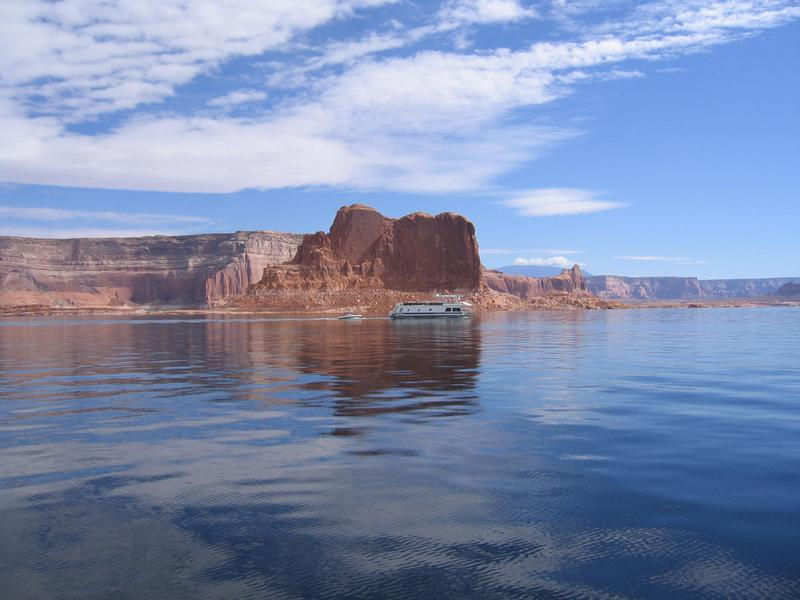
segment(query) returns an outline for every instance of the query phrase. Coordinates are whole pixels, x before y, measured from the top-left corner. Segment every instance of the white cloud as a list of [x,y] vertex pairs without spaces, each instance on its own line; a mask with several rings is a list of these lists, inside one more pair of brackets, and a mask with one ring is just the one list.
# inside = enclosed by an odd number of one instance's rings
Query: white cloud
[[521,5],[518,0],[453,0],[446,3],[440,12],[440,17],[443,23],[474,23],[483,24],[515,21],[534,17],[538,15],[534,9]]
[[550,188],[530,190],[510,199],[501,201],[498,203],[515,210],[521,216],[535,217],[569,215],[592,213],[623,207],[624,205],[619,203],[598,199],[599,193],[594,191],[570,188]]
[[185,225],[192,224],[208,224],[212,221],[208,218],[190,215],[163,214],[157,213],[134,213],[107,211],[72,210],[44,207],[28,207],[0,205],[0,217],[23,220],[48,221],[60,221],[77,219],[110,222],[123,224],[146,225],[181,224]]
[[229,0],[223,3],[212,0],[139,0],[132,2],[117,0],[70,0],[59,2],[44,0],[0,2],[0,70],[3,86],[19,104],[26,105],[41,97],[38,108],[73,120],[162,100],[173,93],[176,87],[236,56],[254,56],[288,43],[296,33],[311,29],[365,6],[380,4],[382,0],[306,0],[301,3],[278,1]]
[[242,104],[263,101],[268,97],[267,93],[262,91],[249,89],[239,89],[231,92],[223,96],[216,97],[206,103],[210,106],[226,109]]
[[568,268],[576,264],[576,261],[567,258],[563,256],[551,256],[553,257],[539,258],[534,257],[530,258],[516,258],[513,262],[514,265],[536,266],[550,266]]
[[[458,25],[444,23],[439,12],[428,25],[367,36],[354,42],[333,42],[303,49],[308,61],[284,52],[268,79],[274,86],[294,72],[298,88],[281,87],[264,100],[269,109],[247,119],[205,112],[159,116],[142,110],[141,104],[160,102],[178,87],[238,56],[258,56],[267,51],[286,50],[297,35],[381,0],[309,0],[305,3],[240,0],[222,4],[208,0],[187,3],[176,0],[144,0],[134,3],[76,0],[57,2],[0,2],[0,126],[5,138],[0,150],[0,179],[25,183],[149,190],[228,192],[249,188],[326,185],[432,192],[488,189],[499,177],[576,134],[571,128],[514,121],[517,109],[546,104],[574,93],[580,82],[593,78],[639,77],[641,72],[620,64],[634,59],[656,60],[706,49],[800,17],[800,8],[791,0],[752,0],[745,2],[659,1],[634,10],[629,18],[584,31],[565,41],[536,42],[525,48],[446,52],[425,50],[408,52],[407,46],[427,36],[449,32],[455,27],[531,17],[529,9],[514,1],[447,3],[452,14],[462,14]],[[528,215],[576,214],[619,207],[587,190],[534,190],[508,200],[508,205]],[[99,136],[76,132],[68,126],[107,112],[136,108],[140,110]],[[378,54],[403,47],[403,56]]]

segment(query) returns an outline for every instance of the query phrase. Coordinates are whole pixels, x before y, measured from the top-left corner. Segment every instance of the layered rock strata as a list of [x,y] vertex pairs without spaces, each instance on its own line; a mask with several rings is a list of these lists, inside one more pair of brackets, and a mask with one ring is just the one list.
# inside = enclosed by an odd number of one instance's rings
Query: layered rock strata
[[0,237],[0,307],[31,305],[77,307],[135,305],[152,305],[195,306],[210,305],[245,292],[251,284],[259,280],[266,266],[292,259],[301,240],[300,235],[262,231],[180,236],[161,236],[130,238],[88,238],[63,240],[10,237]]
[[474,227],[465,217],[451,213],[444,213],[434,216],[423,213],[416,213],[397,219],[387,218],[368,206],[357,204],[340,208],[328,233],[318,232],[304,237],[294,258],[288,264],[267,267],[260,282],[251,291],[262,299],[275,292],[306,290],[326,292],[359,288],[414,291],[461,291],[478,289],[481,285],[481,267]]
[[776,291],[774,295],[785,297],[800,297],[800,282],[787,282]]
[[587,296],[591,295],[587,287],[586,281],[577,263],[570,269],[564,269],[558,276],[545,278],[535,278],[517,275],[513,275],[493,270],[486,270],[483,274],[483,280],[489,288],[496,291],[513,295],[525,300],[530,300],[536,298],[553,294],[567,294],[579,296]]
[[776,293],[781,286],[799,278],[724,279],[702,280],[695,277],[634,277],[612,276],[596,276],[588,279],[588,289],[596,296],[608,299],[633,300],[714,300],[737,299],[765,297]]

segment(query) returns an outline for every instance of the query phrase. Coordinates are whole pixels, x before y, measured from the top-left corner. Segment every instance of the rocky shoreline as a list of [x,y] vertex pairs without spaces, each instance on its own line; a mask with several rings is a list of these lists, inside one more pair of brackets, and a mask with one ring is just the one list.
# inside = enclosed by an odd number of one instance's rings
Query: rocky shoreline
[[[385,317],[395,302],[418,299],[424,295],[407,292],[392,295],[370,305],[359,304],[359,297],[347,295],[324,296],[306,304],[287,302],[266,306],[256,303],[239,302],[235,305],[204,308],[157,306],[99,307],[58,307],[35,305],[0,307],[0,319],[26,317],[148,316],[181,317],[198,315],[257,316],[283,316],[328,317],[337,316],[348,310],[355,311],[370,317]],[[464,295],[464,299],[472,303],[476,314],[496,312],[603,310],[701,309],[712,308],[800,307],[800,299],[763,298],[702,302],[669,302],[661,301],[627,302],[611,301],[593,297],[579,297],[562,294],[539,297],[529,301],[517,300],[497,293]],[[329,304],[323,303],[325,299],[339,301]]]

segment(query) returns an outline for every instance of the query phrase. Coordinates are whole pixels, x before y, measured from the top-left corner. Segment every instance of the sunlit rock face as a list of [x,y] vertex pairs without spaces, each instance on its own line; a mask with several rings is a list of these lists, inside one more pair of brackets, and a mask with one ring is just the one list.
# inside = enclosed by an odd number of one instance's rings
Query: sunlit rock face
[[423,213],[416,213],[397,219],[386,218],[373,208],[356,204],[339,209],[328,234],[321,232],[305,236],[292,263],[267,268],[256,292],[291,289],[333,291],[355,288],[379,288],[395,290],[475,290],[481,286],[481,267],[474,225],[465,218],[450,212],[434,216]]
[[588,286],[591,292],[599,297],[607,299],[636,300],[678,300],[754,298],[768,296],[776,293],[783,285],[798,278],[768,278],[700,280],[695,277],[634,277],[612,276],[596,276],[588,279]]
[[588,282],[588,286],[592,293],[602,298],[613,299],[629,299],[638,300],[659,299],[682,300],[699,298],[704,295],[697,277],[632,277],[610,276],[594,276]]
[[570,269],[564,269],[558,276],[546,278],[535,278],[508,274],[497,271],[489,270],[485,271],[483,277],[486,284],[492,290],[510,294],[526,300],[555,293],[564,293],[576,295],[590,295],[585,278],[579,266],[575,265]]
[[238,232],[231,234],[213,234],[124,238],[86,238],[59,240],[11,237],[0,237],[0,306],[58,306],[92,307],[132,305],[204,306],[244,293],[250,285],[260,279],[265,266],[290,260],[294,256],[302,237],[294,234],[270,232]]

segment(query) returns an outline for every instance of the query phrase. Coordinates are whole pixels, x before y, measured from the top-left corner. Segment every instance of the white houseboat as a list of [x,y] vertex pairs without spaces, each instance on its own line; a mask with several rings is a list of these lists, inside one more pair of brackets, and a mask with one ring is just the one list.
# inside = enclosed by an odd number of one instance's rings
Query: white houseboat
[[397,303],[388,316],[393,319],[400,318],[423,318],[427,317],[446,318],[460,318],[469,317],[471,304],[456,297],[442,297],[440,300],[403,302]]

